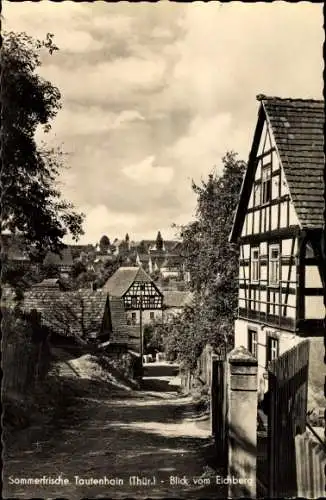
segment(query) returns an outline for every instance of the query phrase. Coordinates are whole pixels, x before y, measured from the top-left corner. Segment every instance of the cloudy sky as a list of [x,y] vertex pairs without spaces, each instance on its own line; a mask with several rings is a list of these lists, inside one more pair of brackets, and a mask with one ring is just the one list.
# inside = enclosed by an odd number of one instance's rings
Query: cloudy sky
[[258,106],[255,96],[260,93],[285,97],[322,98],[322,44],[324,40],[322,4],[277,2],[248,4],[235,1],[223,4],[219,2],[178,4],[163,0],[157,4],[120,2],[116,3],[95,2],[91,3],[55,2],[44,0],[40,2],[3,3],[4,30],[24,31],[33,36],[44,38],[47,32],[53,33],[60,51],[44,58],[41,74],[60,88],[64,108],[59,113],[46,140],[52,144],[62,144],[70,167],[62,179],[62,193],[86,214],[85,235],[80,242],[96,242],[105,233],[111,238],[123,237],[127,231],[133,239],[155,237],[159,228],[165,238],[175,235],[170,225],[188,222],[193,215],[196,201],[191,189],[191,179],[205,178],[214,167],[221,169],[221,159],[228,150],[238,151],[240,159],[247,159],[254,130]]

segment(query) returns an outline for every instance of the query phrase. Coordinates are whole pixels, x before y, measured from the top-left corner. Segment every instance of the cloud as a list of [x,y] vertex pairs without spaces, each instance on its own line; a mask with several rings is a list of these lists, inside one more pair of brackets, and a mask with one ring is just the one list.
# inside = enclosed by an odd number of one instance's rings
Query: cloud
[[129,123],[131,123],[138,120],[145,120],[145,118],[136,110],[124,110],[117,116],[116,117],[113,124],[113,128],[117,128]]
[[110,237],[132,232],[136,235],[154,237],[159,229],[170,235],[172,222],[186,222],[194,213],[196,198],[191,189],[191,180],[206,176],[215,165],[219,168],[223,155],[230,149],[237,151],[242,159],[247,159],[257,118],[257,104],[255,96],[259,93],[289,97],[322,97],[323,67],[322,48],[324,40],[322,5],[305,2],[290,3],[196,2],[185,4],[166,2],[133,4],[129,2],[106,3],[48,2],[28,2],[18,3],[4,1],[3,13],[9,29],[28,31],[31,35],[44,37],[47,32],[53,32],[60,51],[44,58],[40,73],[58,86],[62,94],[63,109],[58,113],[48,140],[64,144],[64,149],[70,153],[67,159],[71,169],[62,176],[64,195],[88,214],[85,239],[98,238],[106,231]]
[[140,162],[136,164],[128,165],[122,169],[123,173],[130,179],[136,182],[135,183],[139,185],[146,186],[153,184],[170,184],[174,174],[173,169],[169,167],[163,167],[155,165],[155,156],[149,156]]
[[221,172],[221,160],[227,151],[233,150],[237,147],[237,152],[245,159],[249,142],[248,139],[248,129],[244,130],[238,127],[236,122],[229,113],[222,113],[207,118],[197,115],[191,122],[187,132],[176,141],[170,148],[168,154],[174,164],[181,165],[177,172],[192,178],[198,181],[199,177],[208,173],[215,167]]
[[87,215],[84,225],[85,235],[87,235],[84,241],[94,243],[99,241],[102,234],[107,234],[111,239],[112,235],[116,235],[116,230],[117,226],[121,229],[122,235],[131,230],[129,229],[136,225],[139,219],[134,214],[126,213],[122,213],[118,214],[109,210],[105,205],[87,206],[88,205],[81,207]]
[[179,20],[181,35],[173,48],[175,56],[175,63],[171,69],[169,83],[155,103],[159,109],[191,108],[193,112],[208,115],[227,111],[238,115],[248,113],[256,94],[261,92],[284,96],[321,96],[323,87],[322,78],[323,63],[321,53],[324,36],[322,26],[322,7],[305,2],[294,4],[283,2],[279,4],[232,2],[223,5],[212,2],[206,4],[196,3],[185,5],[184,14]]
[[[43,39],[47,32],[55,33],[55,42],[59,45],[61,51],[73,54],[97,51],[103,48],[103,43],[95,39],[89,31],[87,25],[87,16],[88,12],[84,6],[79,5],[74,2],[67,1],[64,8],[54,2],[43,2],[38,5],[36,5],[31,2],[20,4],[19,13],[19,17],[15,19],[15,31],[26,31],[37,38]],[[4,29],[11,29],[11,17],[16,15],[16,7],[6,1],[3,9],[4,25]],[[34,13],[34,17],[32,23],[33,32],[31,34],[31,17]]]
[[114,15],[115,14],[108,16],[104,16],[98,15],[93,17],[90,29],[97,32],[100,31],[109,32],[111,36],[115,35],[119,37],[126,36],[130,34],[132,29],[133,19],[131,16],[118,14]]
[[166,67],[163,59],[159,60],[153,60],[134,57],[128,57],[124,58],[119,58],[112,61],[93,63],[88,62],[80,65],[73,70],[66,68],[59,68],[54,64],[44,65],[41,69],[42,75],[60,88],[64,99],[79,102],[105,103],[118,102],[125,104],[130,101],[135,102],[135,93],[143,92],[150,92],[154,91],[161,86],[164,82]]
[[51,135],[59,134],[66,139],[70,136],[84,136],[100,134],[104,134],[114,130],[123,129],[128,125],[138,121],[142,121],[145,119],[138,110],[124,110],[118,113],[109,112],[98,106],[87,107],[87,106],[78,105],[76,106],[65,106],[58,114],[52,125]]

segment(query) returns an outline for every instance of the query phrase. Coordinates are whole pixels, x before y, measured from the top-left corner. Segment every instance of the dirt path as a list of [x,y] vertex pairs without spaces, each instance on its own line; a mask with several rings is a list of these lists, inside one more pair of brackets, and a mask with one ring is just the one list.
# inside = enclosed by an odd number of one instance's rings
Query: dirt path
[[[31,445],[16,446],[5,452],[3,497],[8,498],[66,498],[70,499],[93,498],[167,498],[202,498],[224,496],[219,486],[215,484],[215,476],[210,478],[211,485],[195,485],[194,481],[205,472],[205,457],[212,446],[207,428],[198,422],[190,399],[182,396],[170,385],[168,379],[163,379],[148,380],[143,391],[122,392],[109,399],[89,398],[84,400],[78,412],[78,418],[60,422],[61,428]],[[67,484],[51,485],[20,484],[22,479],[35,478],[56,479],[60,476]],[[86,479],[93,480],[92,484],[85,484]],[[100,480],[109,484],[95,484]]]

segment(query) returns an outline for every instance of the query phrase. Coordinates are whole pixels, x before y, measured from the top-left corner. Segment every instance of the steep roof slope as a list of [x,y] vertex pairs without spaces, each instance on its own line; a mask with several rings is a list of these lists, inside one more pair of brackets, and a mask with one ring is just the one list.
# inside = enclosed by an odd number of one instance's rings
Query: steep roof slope
[[258,118],[247,167],[241,190],[240,198],[234,220],[230,241],[235,241],[241,232],[255,174],[258,146],[265,119],[269,123],[280,157],[293,202],[299,221],[300,227],[314,229],[322,228],[324,223],[323,175],[325,166],[324,149],[324,123],[325,119],[324,106],[324,101],[307,99],[288,99],[258,95],[257,100],[261,102],[258,114]]
[[124,307],[123,299],[115,297],[109,297],[110,315],[111,322],[112,334],[111,340],[114,340],[118,342],[123,342],[127,343],[129,335],[128,336],[129,329],[127,323],[127,319]]
[[142,267],[120,267],[107,281],[103,286],[102,290],[107,292],[110,295],[116,297],[122,297],[127,291],[134,282],[152,282],[151,277],[146,273]]
[[109,302],[110,325],[109,328],[111,332],[110,341],[126,342],[127,338],[126,319],[124,310],[122,300],[118,299],[108,298],[107,293],[99,291],[84,290],[69,292],[62,292],[58,290],[39,290],[35,289],[30,291],[25,294],[24,305],[24,309],[28,311],[35,309],[41,313],[42,317],[42,323],[59,335],[70,336],[86,339],[90,334],[95,333],[98,335],[103,332],[103,324],[105,312]]
[[324,102],[315,100],[291,99],[285,99],[264,96],[261,101],[271,126],[289,187],[294,206],[302,228],[322,227],[324,221],[323,212],[324,208],[323,191],[323,173],[325,165],[324,152]]

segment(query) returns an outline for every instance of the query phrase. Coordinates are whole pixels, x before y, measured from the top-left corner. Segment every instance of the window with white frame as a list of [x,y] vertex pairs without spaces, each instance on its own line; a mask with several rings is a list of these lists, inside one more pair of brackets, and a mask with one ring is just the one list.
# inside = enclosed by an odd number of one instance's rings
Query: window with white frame
[[259,282],[260,276],[260,269],[259,252],[259,248],[257,247],[255,248],[251,248],[251,282]]
[[267,345],[266,362],[268,368],[268,364],[279,356],[279,340],[276,338],[272,336],[268,336],[267,339]]
[[257,358],[258,352],[257,346],[258,342],[258,335],[257,330],[249,328],[248,329],[248,349],[251,354],[256,358]]
[[271,165],[267,165],[262,168],[262,169],[261,200],[262,204],[267,203],[271,200],[271,192],[272,188],[271,177]]
[[271,245],[269,248],[269,285],[270,285],[274,286],[279,284],[280,276],[280,248],[278,244],[274,244],[276,245]]

